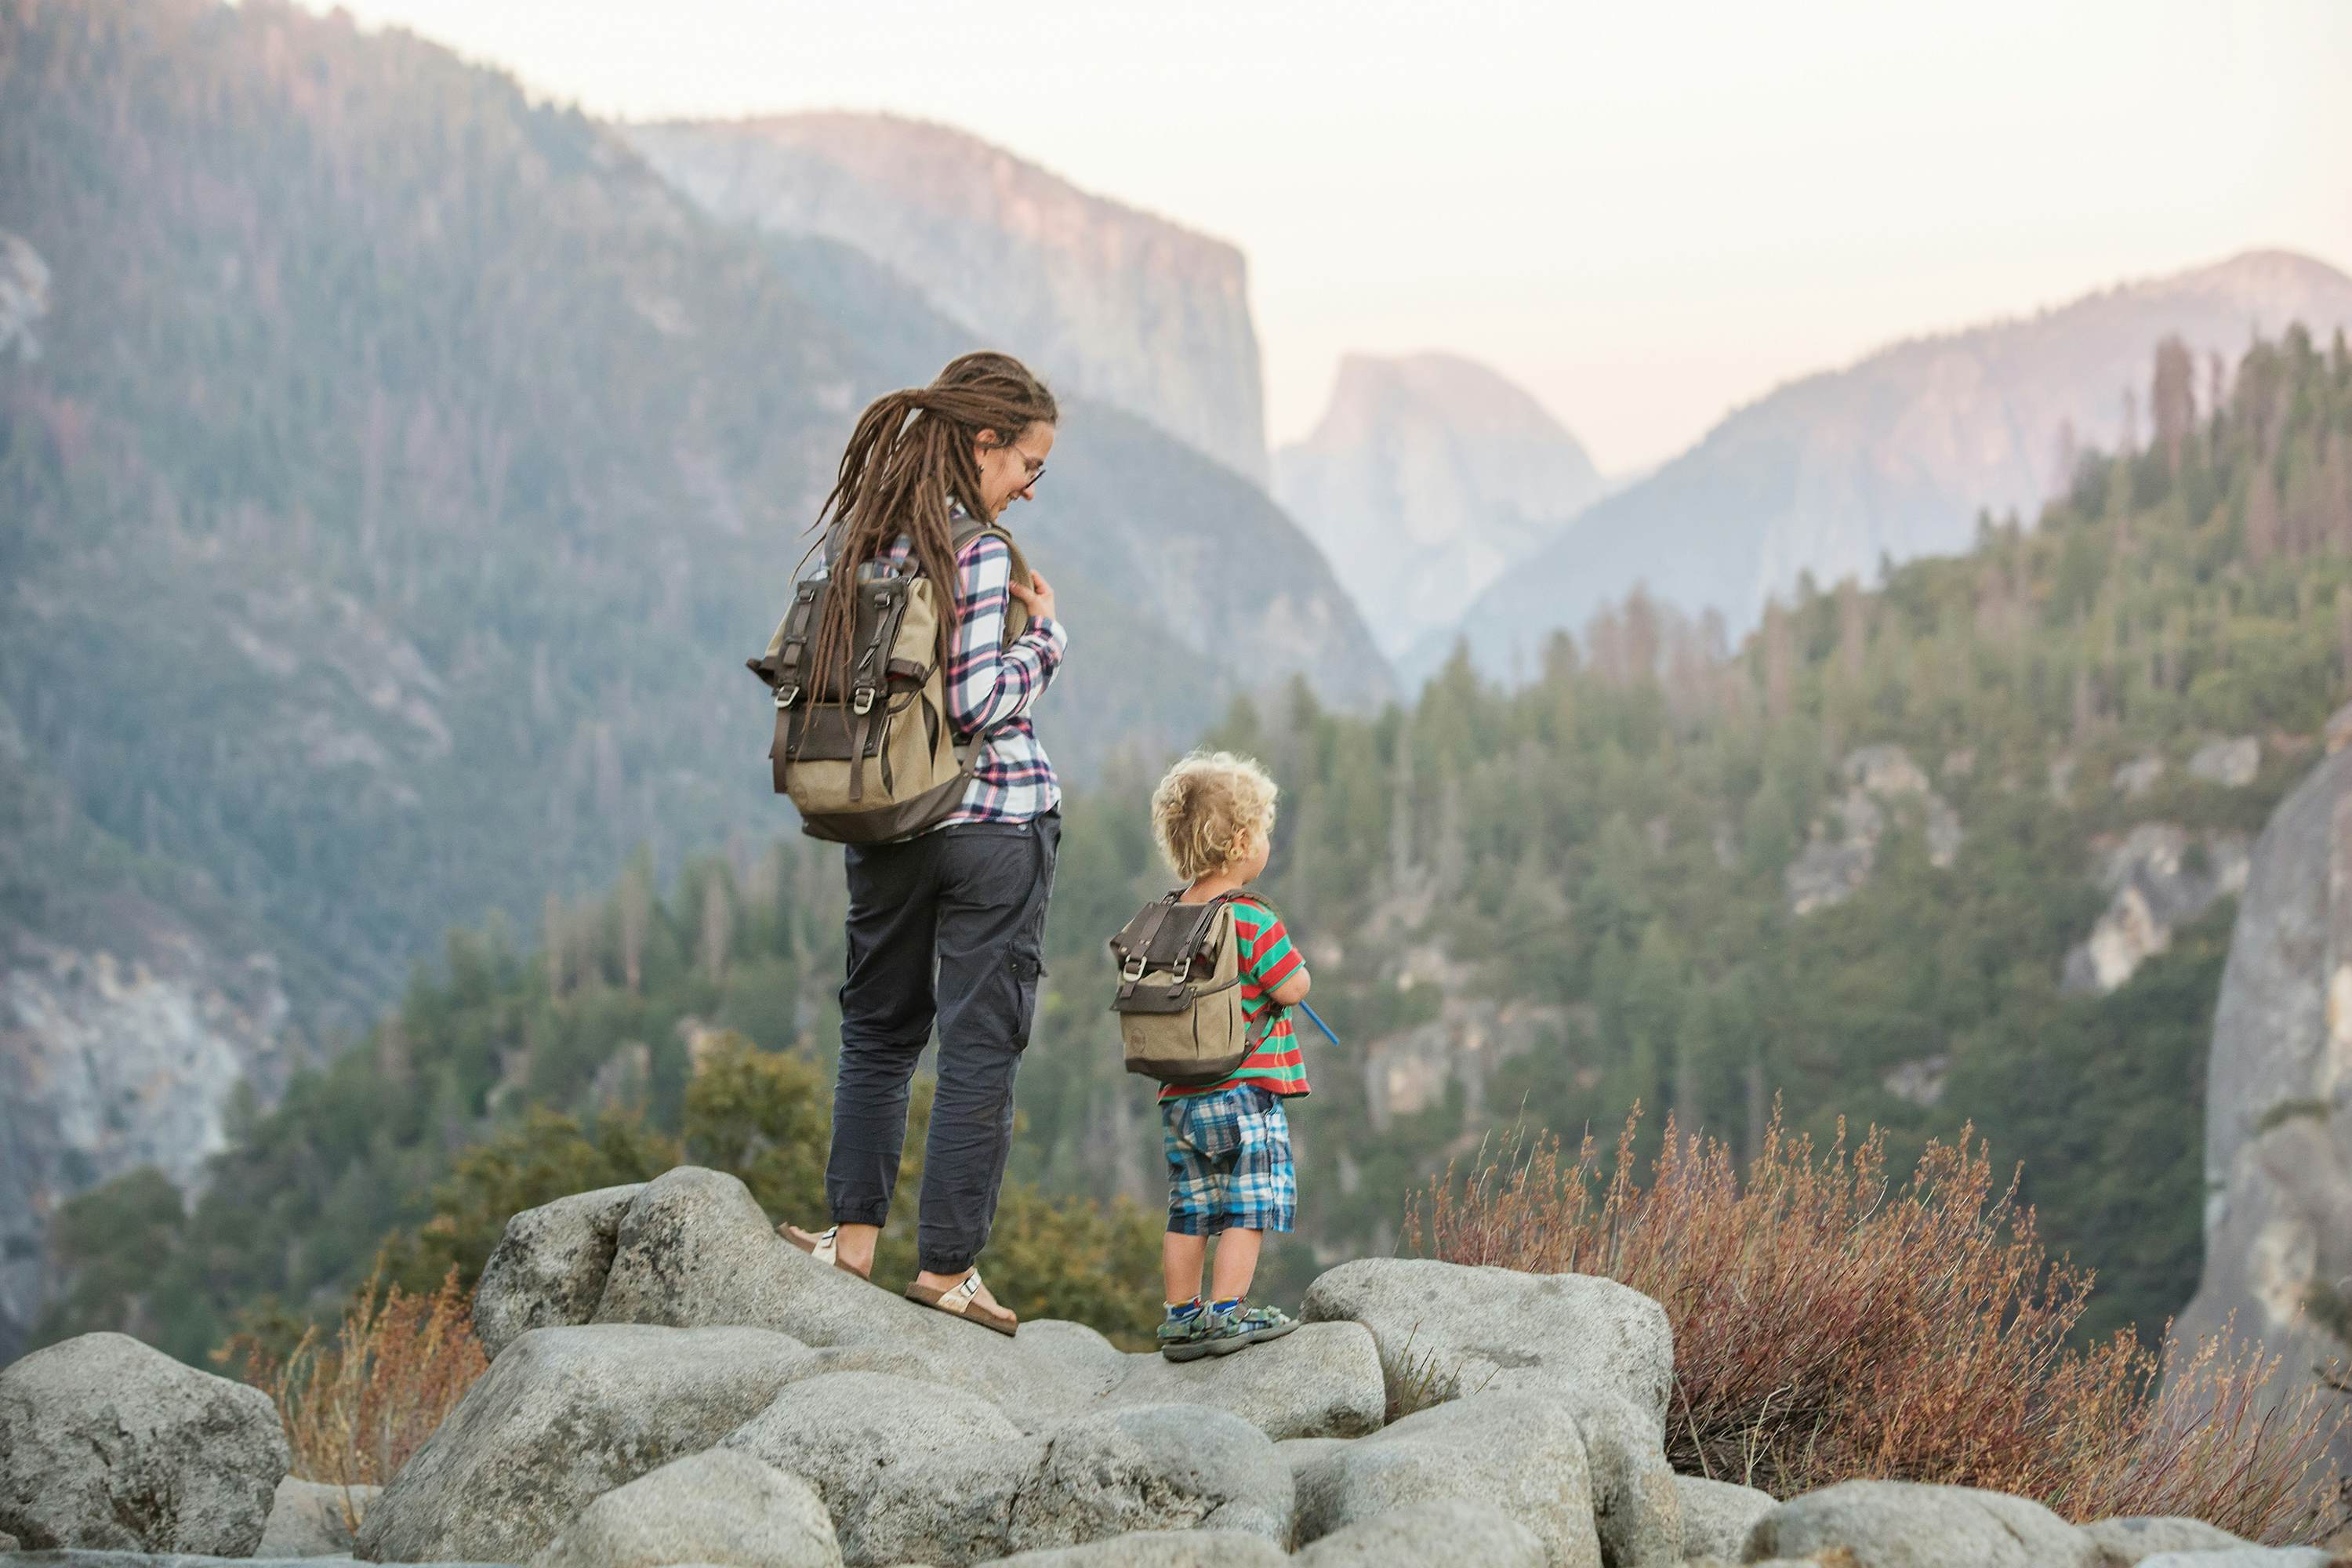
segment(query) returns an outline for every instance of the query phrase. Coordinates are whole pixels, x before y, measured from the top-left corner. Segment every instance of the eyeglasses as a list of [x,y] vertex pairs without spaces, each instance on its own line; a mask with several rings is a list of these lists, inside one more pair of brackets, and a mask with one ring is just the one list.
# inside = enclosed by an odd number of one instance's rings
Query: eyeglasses
[[1010,448],[1023,459],[1026,472],[1025,480],[1019,492],[1025,495],[1033,489],[1041,478],[1045,468],[1045,459],[1033,457],[1014,444]]

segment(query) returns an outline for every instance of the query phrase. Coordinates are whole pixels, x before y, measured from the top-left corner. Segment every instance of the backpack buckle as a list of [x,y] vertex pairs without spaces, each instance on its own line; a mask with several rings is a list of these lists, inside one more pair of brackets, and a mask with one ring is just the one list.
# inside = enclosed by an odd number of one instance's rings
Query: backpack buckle
[[855,692],[853,702],[853,713],[862,716],[867,714],[873,706],[875,693],[872,688],[861,688]]
[[1129,957],[1120,973],[1122,981],[1130,984],[1140,983],[1146,968],[1145,956],[1139,953]]
[[780,710],[791,708],[799,696],[801,689],[797,684],[778,687],[774,700],[774,706]]

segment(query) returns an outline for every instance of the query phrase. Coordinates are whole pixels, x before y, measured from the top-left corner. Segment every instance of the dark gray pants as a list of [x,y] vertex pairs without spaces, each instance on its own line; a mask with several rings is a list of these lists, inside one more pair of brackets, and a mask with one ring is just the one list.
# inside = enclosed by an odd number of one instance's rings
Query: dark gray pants
[[833,1222],[881,1226],[887,1217],[904,1145],[910,1079],[936,1022],[940,1046],[921,1184],[919,1247],[921,1268],[951,1275],[970,1267],[989,1238],[1013,1124],[1013,1081],[1032,1026],[1042,962],[1043,930],[1060,834],[1058,813],[1029,822],[958,825],[895,844],[847,847],[847,977],[840,992],[843,1023],[825,1191]]

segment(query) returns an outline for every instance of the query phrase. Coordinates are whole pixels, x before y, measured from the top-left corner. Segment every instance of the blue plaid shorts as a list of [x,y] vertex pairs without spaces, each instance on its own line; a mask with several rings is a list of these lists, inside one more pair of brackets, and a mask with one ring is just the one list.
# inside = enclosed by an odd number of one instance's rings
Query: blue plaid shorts
[[1176,1234],[1205,1236],[1234,1228],[1288,1232],[1295,1226],[1297,1180],[1286,1114],[1281,1098],[1245,1082],[1209,1094],[1180,1097],[1161,1102],[1165,1151],[1171,1176],[1167,1230]]

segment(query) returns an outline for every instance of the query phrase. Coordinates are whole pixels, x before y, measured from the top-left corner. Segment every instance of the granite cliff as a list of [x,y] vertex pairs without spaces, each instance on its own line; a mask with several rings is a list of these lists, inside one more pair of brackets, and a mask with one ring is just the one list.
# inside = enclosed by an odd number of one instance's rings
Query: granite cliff
[[669,122],[625,128],[626,137],[665,177],[717,217],[772,232],[832,237],[873,256],[915,284],[939,310],[985,342],[1018,353],[1051,379],[1139,416],[1262,485],[1268,477],[1258,344],[1247,302],[1245,260],[1237,247],[1076,188],[1044,169],[950,127],[880,115],[814,113],[733,122]]
[[1275,454],[1275,493],[1328,555],[1391,658],[1402,655],[1428,633],[1451,626],[1475,597],[1515,562],[1537,551],[1602,490],[1602,479],[1583,447],[1528,394],[1482,364],[1448,354],[1425,353],[1395,358],[1349,354],[1342,361],[1326,414],[1309,436]]

